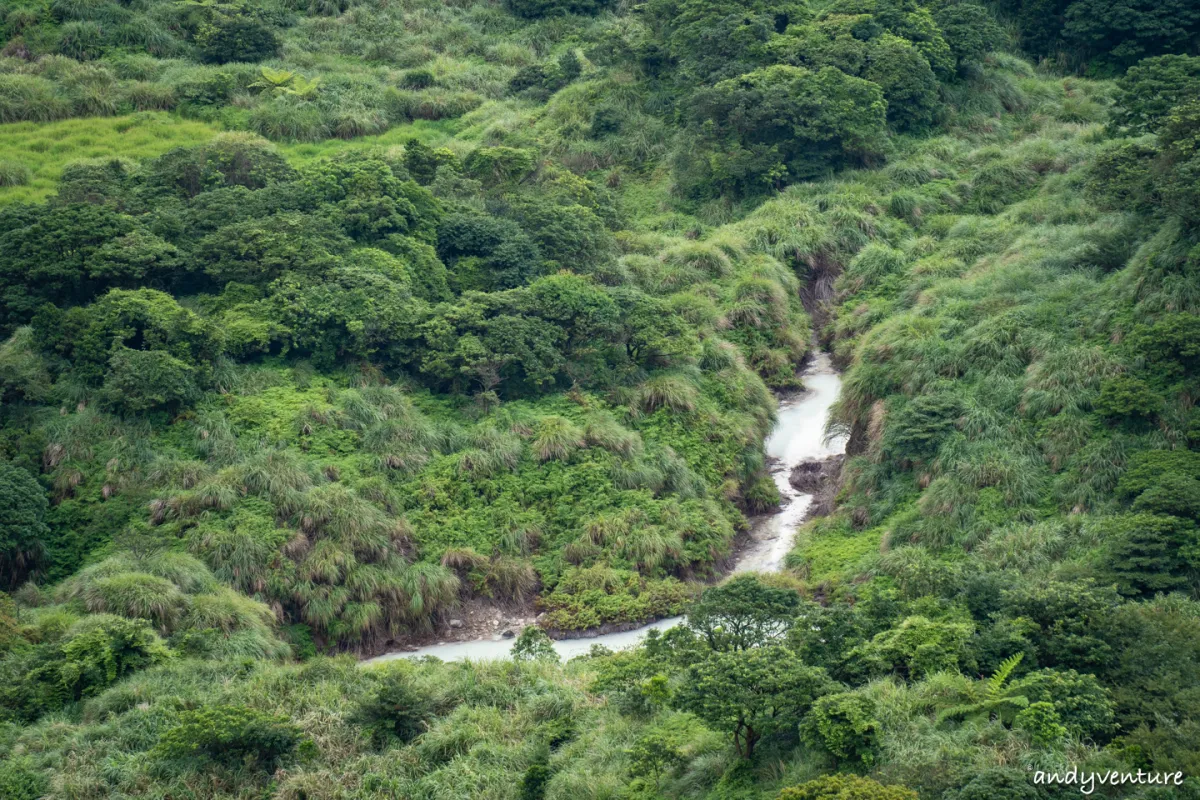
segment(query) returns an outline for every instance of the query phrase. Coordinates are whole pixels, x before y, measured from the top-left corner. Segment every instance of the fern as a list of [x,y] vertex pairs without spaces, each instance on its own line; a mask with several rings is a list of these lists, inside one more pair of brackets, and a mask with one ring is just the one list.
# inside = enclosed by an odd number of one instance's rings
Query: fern
[[1007,696],[1002,695],[1006,683],[1022,660],[1024,653],[1020,652],[1006,659],[984,683],[984,698],[978,702],[958,705],[942,710],[937,716],[937,724],[952,720],[964,720],[970,718],[984,718],[993,719],[998,717],[1004,722],[1010,721],[1017,711],[1030,705],[1028,698],[1019,695]]
[[987,696],[990,700],[998,698],[1005,684],[1012,673],[1022,660],[1025,652],[1019,652],[1002,662],[997,670],[988,680],[986,684],[987,690]]

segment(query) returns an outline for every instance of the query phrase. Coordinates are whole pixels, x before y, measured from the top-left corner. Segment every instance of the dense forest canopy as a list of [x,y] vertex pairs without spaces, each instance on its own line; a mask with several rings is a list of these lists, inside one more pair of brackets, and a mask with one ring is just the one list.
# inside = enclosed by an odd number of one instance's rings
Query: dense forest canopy
[[[1035,772],[1183,772],[1182,785],[1104,785],[1097,794],[1146,800],[1200,797],[1200,277],[1200,8],[1185,0],[644,0],[11,0],[0,19],[0,798],[401,798],[851,800],[1058,800],[1080,789],[1034,782]],[[749,517],[780,505],[762,445],[776,418],[776,393],[803,389],[799,369],[814,348],[828,349],[845,376],[831,429],[850,438],[830,512],[805,523],[782,573],[721,579]],[[354,657],[431,637],[465,609],[492,606],[538,613],[505,662],[355,664]],[[680,615],[688,622],[625,652],[602,649],[561,665],[548,637]]]

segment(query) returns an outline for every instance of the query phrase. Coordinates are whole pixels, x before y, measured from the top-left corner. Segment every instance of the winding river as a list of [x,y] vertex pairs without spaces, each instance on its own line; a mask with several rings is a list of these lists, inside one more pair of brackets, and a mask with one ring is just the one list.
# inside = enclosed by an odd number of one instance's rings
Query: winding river
[[[825,430],[831,407],[840,392],[840,380],[826,353],[817,351],[802,376],[807,391],[781,400],[777,422],[765,444],[766,453],[772,458],[771,473],[784,502],[780,512],[759,518],[754,524],[733,568],[733,572],[771,572],[779,570],[791,548],[795,530],[805,516],[814,498],[794,489],[788,480],[795,465],[845,452],[846,440],[841,436],[826,441]],[[435,656],[445,661],[501,659],[508,656],[514,639],[492,638],[432,645],[413,650],[395,651],[360,662],[370,664],[400,658]],[[637,644],[652,629],[665,630],[682,623],[683,616],[655,621],[638,629],[586,638],[556,640],[553,646],[564,660],[588,652],[593,645],[602,645],[615,651]]]

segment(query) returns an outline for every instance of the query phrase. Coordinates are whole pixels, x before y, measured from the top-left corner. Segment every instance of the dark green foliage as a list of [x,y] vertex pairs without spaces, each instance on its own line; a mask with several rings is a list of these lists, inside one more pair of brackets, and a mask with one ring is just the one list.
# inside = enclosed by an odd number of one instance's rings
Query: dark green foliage
[[1191,476],[1167,473],[1137,497],[1133,504],[1132,510],[1136,512],[1147,512],[1151,514],[1168,515],[1196,520],[1200,520],[1200,482]]
[[244,16],[220,17],[203,36],[200,51],[204,62],[222,64],[229,62],[258,62],[275,56],[280,46],[278,39],[272,29],[257,20]]
[[543,271],[542,257],[536,245],[520,226],[510,220],[479,214],[449,214],[438,227],[438,254],[448,264],[460,290],[474,289],[488,291],[511,288],[527,283]]
[[1014,769],[1000,768],[991,768],[974,774],[960,787],[948,790],[944,796],[944,800],[1037,800],[1040,796],[1036,788],[1032,785],[1028,773]]
[[1095,410],[1104,416],[1117,419],[1128,418],[1153,418],[1158,414],[1163,402],[1162,398],[1147,384],[1138,378],[1127,375],[1122,375],[1102,383],[1099,397],[1094,405]]
[[428,699],[414,688],[409,677],[401,671],[389,671],[379,679],[378,686],[369,697],[360,704],[355,713],[354,722],[367,728],[378,746],[392,746],[395,742],[408,743],[424,732],[432,713]]
[[196,371],[194,367],[162,350],[137,350],[122,347],[115,349],[109,361],[103,388],[106,401],[114,407],[135,413],[155,409],[177,409],[195,399],[197,395],[197,387],[194,379]]
[[18,325],[29,322],[38,306],[46,302],[66,304],[83,303],[112,284],[105,275],[92,275],[89,268],[106,245],[132,233],[137,227],[132,219],[105,206],[89,205],[64,205],[66,206],[12,207],[0,213],[0,329],[8,333]]
[[1059,720],[1073,736],[1102,741],[1112,734],[1115,730],[1113,705],[1107,692],[1093,675],[1080,674],[1073,670],[1040,670],[1024,676],[1011,684],[1008,694],[1026,697],[1031,703],[1048,702],[1052,704]]
[[558,661],[558,655],[554,649],[552,641],[542,628],[535,625],[524,628],[512,648],[511,655],[514,661]]
[[673,701],[677,707],[695,714],[708,725],[731,736],[736,750],[742,758],[751,759],[757,744],[765,736],[792,730],[820,696],[832,692],[835,686],[823,669],[803,665],[791,651],[779,646],[765,646],[739,651],[715,652],[688,669],[684,685],[677,692]]
[[880,86],[829,67],[816,71],[779,65],[761,69],[697,92],[689,106],[690,124],[702,141],[703,156],[685,161],[683,168],[689,192],[697,196],[711,195],[713,189],[753,195],[770,187],[810,179],[832,169],[868,163],[881,157],[885,144],[886,103]]
[[300,729],[283,718],[242,706],[230,705],[218,705],[181,713],[176,724],[162,735],[152,752],[158,758],[180,761],[201,766],[210,761],[229,766],[252,763],[270,771],[307,741]]
[[873,779],[851,774],[839,774],[824,776],[797,786],[784,789],[776,800],[915,800],[917,793],[902,786],[881,784]]
[[688,614],[688,625],[700,635],[713,651],[742,651],[775,643],[786,634],[800,605],[800,598],[794,590],[769,586],[753,575],[741,575],[705,592]]
[[1184,0],[1162,3],[1134,0],[1111,2],[1099,0],[1007,0],[1002,4],[1013,11],[1020,31],[1020,45],[1026,51],[1039,56],[1055,56],[1065,50],[1076,50],[1077,63],[1091,61],[1098,70],[1127,67],[1146,57],[1185,50],[1188,42],[1200,28],[1200,11]]
[[571,14],[595,14],[604,9],[608,4],[608,0],[506,0],[506,4],[510,11],[518,16],[529,19],[534,19]]
[[845,603],[835,603],[825,606],[810,601],[801,603],[787,637],[788,645],[804,662],[825,668],[838,680],[845,680],[849,677],[846,659],[850,652],[866,638],[865,626],[869,623],[856,608]]
[[934,13],[934,18],[961,72],[969,64],[978,63],[988,53],[999,48],[1004,41],[1004,33],[988,9],[981,5],[970,2],[955,2],[945,4]]
[[1036,649],[1038,665],[1045,667],[1073,668],[1083,672],[1094,672],[1111,658],[1113,651],[1106,639],[1106,625],[1121,601],[1114,588],[1056,582],[1049,582],[1041,585],[1013,586],[1002,593],[1001,609],[1005,615],[1012,618],[1025,617],[1036,626],[1028,635]]
[[[42,336],[43,345],[72,361],[72,376],[88,385],[97,385],[108,379],[114,366],[119,374],[116,392],[122,385],[154,391],[153,387],[135,373],[139,365],[158,371],[171,383],[162,389],[174,398],[191,378],[192,370],[207,371],[220,350],[219,335],[211,323],[182,307],[169,294],[148,289],[130,291],[115,289],[86,308],[74,308],[64,314],[49,306],[42,308],[33,326]],[[131,355],[128,351],[159,352],[159,356]],[[135,409],[142,401],[135,399]]]
[[45,775],[40,771],[34,768],[25,760],[10,759],[0,766],[0,795],[11,800],[37,800],[44,796],[48,788],[49,783]]
[[86,618],[75,624],[57,640],[19,651],[3,662],[5,681],[0,689],[0,696],[6,717],[27,721],[99,693],[131,674],[166,661],[172,654],[145,621],[124,619],[106,614],[98,614]]
[[864,77],[881,87],[887,106],[887,120],[898,130],[916,130],[927,127],[933,123],[940,102],[937,80],[928,62],[918,49],[905,39],[889,34],[885,34],[871,42],[867,52]]
[[247,221],[223,227],[201,241],[196,252],[197,259],[207,274],[221,285],[232,281],[262,286],[287,273],[318,277],[332,269],[338,256],[348,253],[350,242],[328,218],[302,214],[282,214],[262,220]]
[[943,440],[955,427],[962,410],[961,400],[951,394],[928,394],[916,397],[889,417],[884,440],[889,453],[896,458],[920,462],[928,461],[936,454]]
[[0,461],[0,581],[7,590],[19,585],[38,568],[49,532],[44,520],[48,504],[42,487],[25,469]]
[[1189,584],[1188,572],[1192,569],[1200,538],[1200,533],[1193,522],[1175,517],[1143,513],[1108,518],[1103,522],[1101,529],[1108,545],[1107,564],[1122,593],[1151,595],[1158,592],[1184,588]]
[[293,179],[295,172],[283,157],[263,140],[248,134],[228,134],[216,137],[210,144],[192,148],[177,148],[150,162],[145,168],[146,180],[151,186],[167,188],[189,198],[224,187],[241,186],[250,189],[260,189],[274,183]]
[[961,669],[969,671],[973,666],[968,644],[973,633],[973,626],[969,623],[932,620],[914,615],[907,618],[895,627],[877,634],[871,640],[853,649],[847,658],[861,675],[879,675],[894,673],[913,679],[928,676],[938,671]]
[[1110,124],[1135,135],[1156,132],[1167,119],[1173,109],[1184,102],[1195,98],[1200,91],[1200,57],[1180,55],[1165,55],[1146,59],[1131,67],[1117,82],[1117,91],[1114,99],[1116,106]]
[[869,767],[875,760],[878,744],[877,740],[880,724],[874,716],[875,712],[874,704],[868,699],[852,693],[840,693],[819,698],[801,725],[801,735],[808,745],[826,750],[839,761],[861,762]]
[[537,763],[532,765],[525,771],[521,783],[521,800],[542,800],[545,796],[546,786],[551,776],[549,768],[546,764]]

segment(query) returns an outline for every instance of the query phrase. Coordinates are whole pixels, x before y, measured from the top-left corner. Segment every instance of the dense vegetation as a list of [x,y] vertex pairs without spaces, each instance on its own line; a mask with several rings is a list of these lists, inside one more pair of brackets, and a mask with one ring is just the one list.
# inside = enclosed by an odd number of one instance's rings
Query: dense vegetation
[[[4,6],[0,85],[0,167],[0,713],[0,797],[779,798],[783,800],[1049,800],[1079,791],[1033,785],[1030,770],[1200,772],[1200,412],[1196,412],[1200,229],[1200,18],[1190,3],[742,0],[510,0],[506,3],[24,0]],[[813,337],[846,369],[835,425],[851,438],[834,513],[806,524],[783,574],[713,586],[748,515],[779,503],[761,449],[774,417],[773,390],[790,390]],[[362,669],[349,656],[429,634],[469,603],[533,607],[544,615],[503,663],[398,662]],[[685,612],[689,623],[634,650],[558,663],[544,635]],[[1200,796],[1194,777],[1183,787],[1102,787],[1108,797]]]

